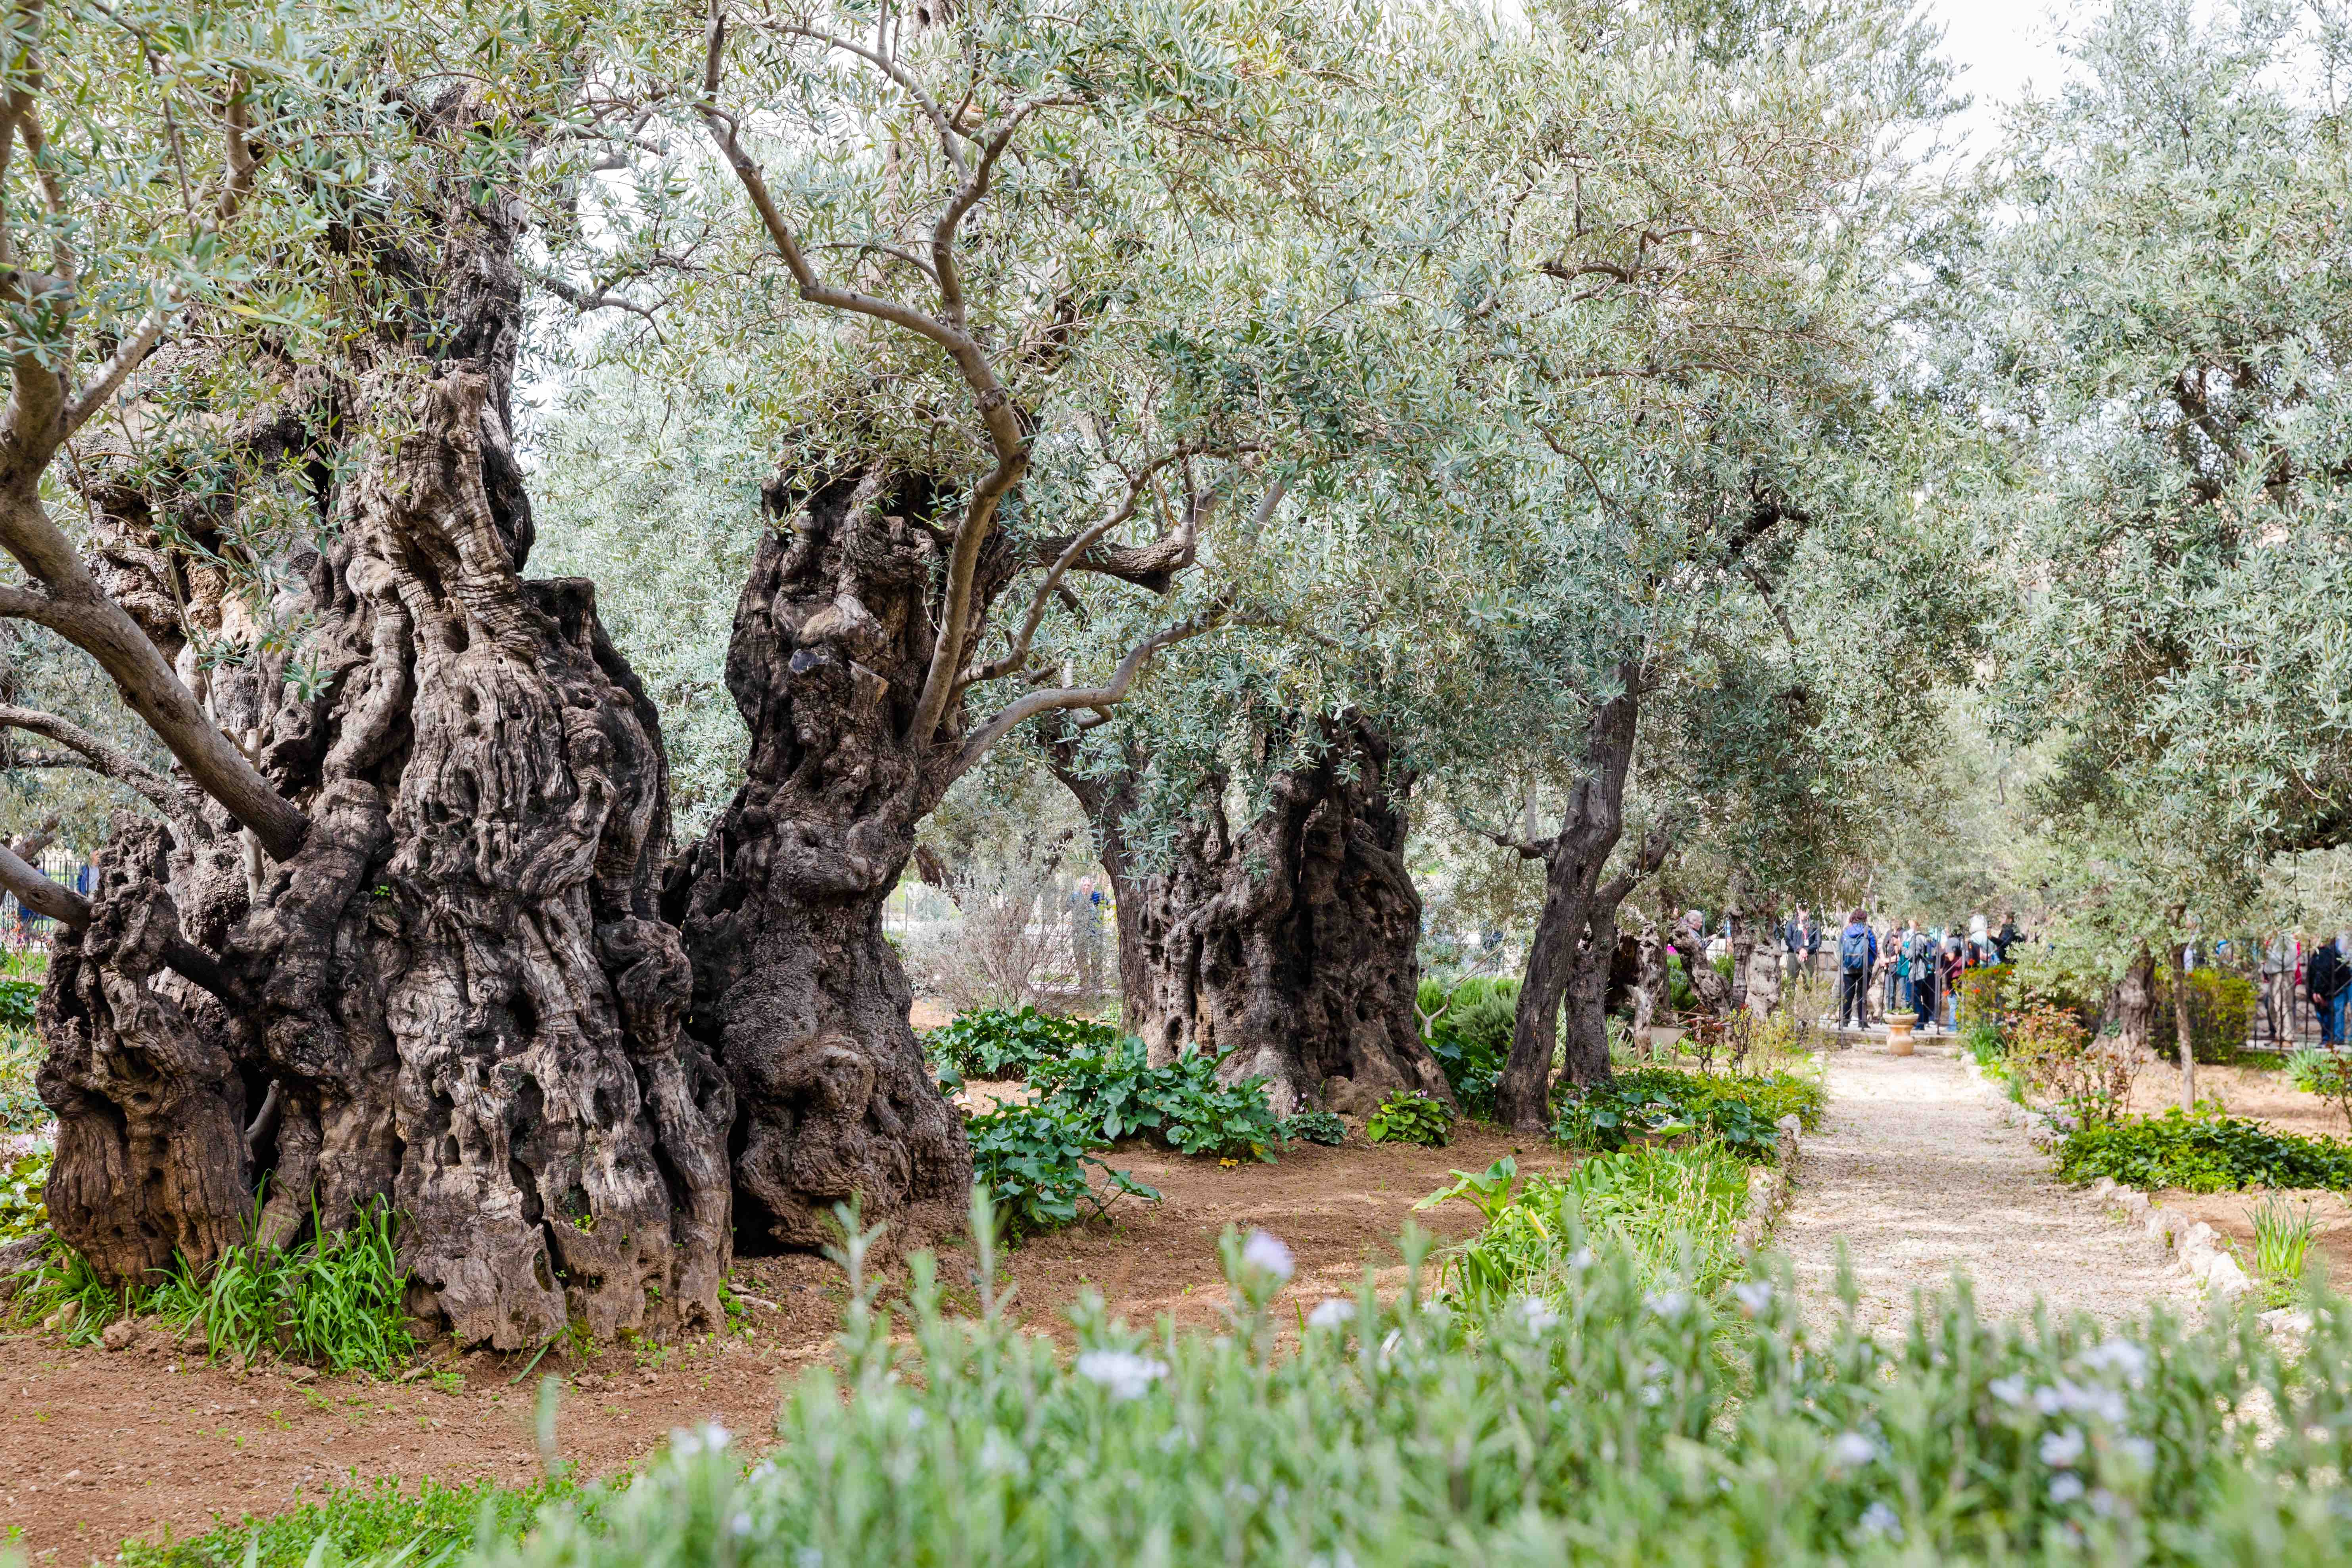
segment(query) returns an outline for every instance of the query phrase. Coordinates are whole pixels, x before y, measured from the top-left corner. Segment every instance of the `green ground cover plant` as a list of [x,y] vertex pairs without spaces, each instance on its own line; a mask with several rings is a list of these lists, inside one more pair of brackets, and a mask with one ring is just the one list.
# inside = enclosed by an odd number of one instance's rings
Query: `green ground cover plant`
[[1428,1238],[1407,1237],[1408,1285],[1386,1301],[1370,1288],[1301,1312],[1297,1352],[1272,1353],[1273,1293],[1289,1270],[1279,1243],[1228,1237],[1230,1325],[1220,1334],[1133,1330],[1088,1302],[1072,1312],[1075,1355],[1049,1337],[1021,1332],[992,1304],[976,1319],[950,1318],[926,1261],[898,1320],[855,1276],[839,1368],[812,1372],[781,1411],[778,1447],[760,1458],[716,1433],[690,1435],[629,1484],[553,1503],[534,1533],[474,1552],[482,1568],[633,1568],[648,1563],[805,1568],[820,1563],[1772,1563],[1774,1568],[1935,1563],[2258,1563],[2285,1568],[2341,1561],[2342,1477],[2352,1463],[2352,1319],[2336,1299],[2319,1300],[2306,1352],[2292,1363],[2250,1323],[2218,1319],[2191,1328],[2161,1312],[2136,1324],[1980,1322],[1965,1290],[1931,1301],[1907,1338],[1883,1347],[1843,1321],[1807,1326],[1787,1275],[1751,1271],[1719,1293],[1647,1282],[1624,1253],[1603,1244],[1559,1299],[1510,1297],[1491,1310],[1428,1293]]
[[[965,1121],[973,1154],[975,1186],[993,1202],[1010,1237],[1017,1237],[1074,1222],[1087,1214],[1102,1215],[1123,1194],[1158,1203],[1160,1192],[1097,1157],[1111,1146],[1088,1121],[1057,1102],[1035,1104],[1004,1104]],[[1096,1171],[1103,1175],[1099,1186],[1093,1178]]]
[[1766,1163],[1777,1159],[1779,1119],[1794,1113],[1807,1131],[1818,1125],[1827,1100],[1819,1080],[1783,1070],[1755,1076],[1714,1075],[1646,1067],[1564,1096],[1554,1121],[1553,1137],[1570,1146],[1610,1153],[1641,1141],[1700,1133],[1749,1162]]
[[2252,1120],[2212,1113],[2189,1117],[2175,1107],[2156,1117],[2130,1118],[2108,1123],[2085,1123],[2070,1131],[2057,1152],[2060,1174],[2081,1183],[2105,1176],[2127,1186],[2148,1190],[2174,1187],[2204,1194],[2252,1187],[2352,1189],[2352,1147],[2336,1140],[2310,1138],[2270,1129]]
[[1075,1055],[1103,1052],[1115,1048],[1122,1037],[1115,1026],[1092,1020],[1042,1013],[1029,1005],[1017,1010],[982,1009],[963,1013],[923,1037],[929,1059],[961,1077],[1024,1080],[1041,1065],[1060,1062]]
[[2298,1089],[2328,1100],[2346,1119],[2347,1127],[2352,1127],[2352,1056],[2337,1051],[2305,1048],[2291,1054],[2285,1066],[2290,1080]]
[[1324,1110],[1307,1110],[1280,1120],[1277,1128],[1278,1138],[1285,1143],[1301,1142],[1337,1147],[1345,1142],[1346,1124],[1339,1115]]
[[1259,1077],[1227,1084],[1217,1078],[1218,1058],[1189,1050],[1163,1067],[1150,1067],[1142,1041],[1124,1037],[1103,1047],[1033,1066],[1030,1081],[1045,1100],[1055,1103],[1095,1135],[1112,1142],[1145,1135],[1177,1152],[1274,1160],[1280,1140],[1277,1122]]
[[0,1169],[0,1244],[21,1239],[47,1224],[44,1196],[54,1151],[44,1146],[19,1156]]
[[2311,1204],[2292,1205],[2273,1196],[2258,1206],[2252,1215],[2255,1235],[2254,1276],[2263,1291],[2266,1303],[2274,1307],[2289,1305],[2302,1286],[2309,1247],[2315,1231],[2316,1218]]
[[1402,1142],[1425,1147],[1441,1147],[1451,1141],[1455,1112],[1439,1100],[1407,1089],[1396,1089],[1388,1094],[1366,1121],[1367,1138],[1373,1142]]

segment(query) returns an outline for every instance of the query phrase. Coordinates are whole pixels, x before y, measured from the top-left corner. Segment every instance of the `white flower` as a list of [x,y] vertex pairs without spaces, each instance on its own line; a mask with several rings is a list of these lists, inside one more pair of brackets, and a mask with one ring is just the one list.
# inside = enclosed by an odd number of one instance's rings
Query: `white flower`
[[765,1480],[777,1473],[775,1465],[770,1460],[763,1459],[751,1471],[747,1479],[751,1482],[756,1483]]
[[919,1408],[911,1408],[907,1413],[907,1424],[909,1433],[920,1431],[928,1422],[927,1413]]
[[1084,1352],[1076,1359],[1075,1369],[1081,1376],[1108,1390],[1114,1399],[1126,1400],[1140,1396],[1169,1370],[1166,1363],[1125,1351],[1097,1350]]
[[1877,1457],[1877,1447],[1871,1438],[1860,1432],[1849,1430],[1840,1435],[1832,1445],[1832,1457],[1843,1467],[1856,1468],[1872,1463]]
[[2103,1387],[2087,1387],[2062,1378],[2053,1384],[2035,1390],[2034,1399],[2037,1407],[2045,1416],[2064,1413],[2093,1415],[2111,1425],[2122,1425],[2126,1414],[2123,1397],[2115,1390]]
[[1336,1329],[1353,1320],[1356,1307],[1352,1301],[1340,1298],[1333,1298],[1320,1303],[1307,1316],[1307,1326],[1316,1329]]
[[1294,1253],[1280,1240],[1264,1228],[1252,1232],[1243,1249],[1243,1261],[1246,1267],[1274,1276],[1277,1280],[1287,1281],[1295,1271]]
[[2085,1490],[2084,1482],[2070,1472],[2060,1474],[2052,1480],[2049,1489],[2049,1498],[2053,1504],[2063,1505],[2081,1498]]
[[670,1437],[670,1449],[678,1458],[690,1458],[706,1451],[713,1453],[723,1451],[731,1441],[731,1434],[723,1426],[714,1422],[708,1422],[697,1429],[674,1428]]
[[1898,1518],[1893,1510],[1884,1501],[1874,1501],[1865,1509],[1859,1521],[1861,1529],[1867,1534],[1886,1536],[1899,1542],[1904,1533]]
[[2144,1348],[2127,1340],[2111,1338],[2082,1353],[2079,1359],[2087,1367],[2121,1371],[2135,1386],[2142,1380],[2147,1364],[2147,1354]]
[[1988,1389],[1995,1398],[2011,1406],[2021,1406],[2027,1398],[2027,1380],[2021,1373],[1992,1381]]
[[1594,1260],[1594,1256],[1590,1247],[1580,1247],[1567,1258],[1567,1266],[1572,1270],[1580,1271],[1591,1267]]
[[2153,1469],[2155,1462],[2155,1448],[2153,1443],[2143,1437],[2128,1436],[2119,1439],[2116,1446],[2118,1451],[2128,1458],[2142,1471]]
[[2046,1434],[2041,1440],[2039,1450],[2042,1462],[2055,1468],[2070,1468],[2081,1458],[2086,1447],[2085,1438],[2079,1428],[2069,1427],[2062,1432]]
[[823,1568],[824,1555],[820,1549],[811,1545],[804,1545],[796,1550],[793,1560],[795,1568]]
[[1761,1316],[1773,1299],[1773,1287],[1767,1281],[1756,1281],[1734,1285],[1732,1293],[1748,1314],[1752,1317]]
[[1524,1327],[1531,1333],[1539,1335],[1557,1326],[1561,1321],[1559,1314],[1538,1298],[1524,1297],[1514,1303],[1514,1313]]
[[1685,1292],[1677,1289],[1645,1294],[1644,1306],[1660,1318],[1671,1321],[1682,1315],[1688,1306],[1689,1299]]
[[730,1520],[729,1528],[731,1534],[739,1538],[749,1536],[753,1530],[753,1521],[748,1511],[739,1511]]

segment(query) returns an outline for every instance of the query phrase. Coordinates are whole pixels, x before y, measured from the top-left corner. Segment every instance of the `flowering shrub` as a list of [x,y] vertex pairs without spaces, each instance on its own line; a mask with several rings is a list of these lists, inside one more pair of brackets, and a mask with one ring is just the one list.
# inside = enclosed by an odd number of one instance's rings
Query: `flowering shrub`
[[1426,1292],[1426,1238],[1407,1241],[1408,1284],[1387,1300],[1370,1287],[1302,1312],[1296,1352],[1272,1353],[1269,1305],[1280,1280],[1228,1237],[1231,1327],[1222,1333],[1144,1333],[1109,1321],[1097,1302],[1072,1312],[1076,1354],[992,1311],[977,1321],[946,1317],[939,1281],[919,1268],[901,1322],[858,1289],[837,1367],[811,1371],[779,1415],[780,1446],[765,1457],[691,1442],[594,1493],[595,1514],[559,1501],[527,1540],[477,1549],[483,1568],[634,1568],[642,1563],[726,1563],[749,1568],[873,1563],[1351,1563],[1874,1564],[1984,1562],[2321,1564],[2342,1560],[2341,1477],[2352,1468],[2352,1316],[2325,1298],[2299,1363],[2235,1325],[1986,1324],[1961,1300],[1931,1301],[1910,1339],[1882,1347],[1841,1321],[1807,1325],[1786,1274],[1741,1277],[1723,1296],[1653,1286],[1605,1246],[1559,1300],[1433,1303]]

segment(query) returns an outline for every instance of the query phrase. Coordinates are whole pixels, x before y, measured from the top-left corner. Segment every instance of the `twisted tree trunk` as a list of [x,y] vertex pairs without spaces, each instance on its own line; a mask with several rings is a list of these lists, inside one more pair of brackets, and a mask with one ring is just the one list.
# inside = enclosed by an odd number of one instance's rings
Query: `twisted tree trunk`
[[[882,930],[882,903],[912,855],[916,826],[950,783],[940,747],[906,738],[935,634],[929,593],[935,556],[928,487],[866,472],[802,499],[772,489],[768,503],[789,527],[762,540],[740,603],[728,663],[728,685],[752,733],[746,782],[709,833],[670,872],[664,900],[693,961],[694,999],[688,1028],[722,1060],[743,1111],[734,1140],[740,1228],[784,1247],[814,1248],[833,1238],[833,1205],[859,1198],[866,1221],[887,1220],[899,1241],[947,1234],[961,1222],[972,1164],[961,1118],[940,1092],[908,1023],[912,991]],[[976,585],[992,597],[1001,575]]]
[[1393,775],[1386,738],[1361,714],[1323,721],[1318,762],[1276,775],[1267,809],[1238,833],[1223,812],[1223,780],[1204,783],[1202,807],[1179,831],[1170,865],[1148,878],[1138,875],[1120,823],[1132,805],[1132,767],[1108,783],[1084,775],[1070,742],[1048,742],[1048,760],[1094,823],[1118,900],[1120,965],[1129,1029],[1142,1037],[1155,1063],[1192,1047],[1223,1055],[1225,1078],[1265,1077],[1278,1112],[1322,1104],[1324,1084],[1337,1078],[1376,1091],[1405,1087],[1452,1102],[1451,1089],[1420,1034],[1414,1015],[1421,904],[1403,861],[1408,781]]
[[[513,1350],[542,1344],[572,1320],[595,1336],[715,1327],[730,1248],[725,1136],[732,1109],[729,1086],[678,1024],[690,993],[686,954],[656,908],[669,826],[657,715],[599,626],[589,584],[522,580],[532,527],[510,441],[508,401],[520,309],[512,227],[453,174],[431,250],[386,258],[386,269],[429,280],[430,333],[383,348],[307,419],[307,447],[273,456],[315,485],[325,547],[294,555],[287,617],[311,616],[317,686],[289,683],[287,660],[223,599],[216,626],[155,614],[154,575],[184,569],[147,542],[152,512],[174,498],[105,490],[119,592],[167,660],[185,651],[190,629],[244,638],[247,662],[210,672],[203,702],[308,825],[280,863],[211,802],[172,821],[122,819],[103,853],[87,927],[59,941],[40,1013],[51,1050],[40,1088],[61,1121],[48,1203],[56,1228],[110,1281],[130,1282],[180,1258],[201,1267],[245,1235],[259,1194],[261,1238],[278,1243],[381,1202],[396,1209],[413,1310],[440,1315],[460,1341]],[[436,111],[454,137],[470,129],[473,100],[455,93]]]

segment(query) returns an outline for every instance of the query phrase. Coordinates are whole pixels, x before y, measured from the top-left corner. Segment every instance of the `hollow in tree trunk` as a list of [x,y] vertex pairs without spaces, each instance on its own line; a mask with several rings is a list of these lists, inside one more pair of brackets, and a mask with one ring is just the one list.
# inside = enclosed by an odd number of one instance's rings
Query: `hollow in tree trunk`
[[1385,736],[1362,714],[1319,721],[1320,759],[1276,774],[1265,811],[1237,832],[1223,811],[1223,781],[1204,784],[1200,810],[1178,829],[1168,866],[1148,877],[1138,875],[1119,823],[1132,804],[1128,770],[1109,783],[1085,776],[1071,742],[1048,740],[1048,760],[1094,823],[1119,901],[1120,966],[1129,1026],[1159,1063],[1190,1047],[1222,1055],[1226,1078],[1264,1077],[1277,1112],[1320,1104],[1325,1083],[1341,1077],[1375,1092],[1404,1087],[1453,1103],[1451,1090],[1415,1023],[1421,902],[1403,861],[1408,781],[1395,773]]
[[[200,1268],[243,1237],[259,1191],[261,1238],[278,1243],[378,1203],[395,1209],[413,1310],[443,1317],[460,1342],[516,1350],[542,1344],[572,1321],[594,1336],[715,1328],[729,1258],[728,1085],[679,1025],[690,991],[684,950],[656,908],[669,823],[656,713],[600,628],[589,584],[523,581],[531,520],[508,431],[520,294],[502,204],[474,205],[454,174],[431,248],[386,260],[435,281],[436,358],[395,354],[332,385],[309,449],[277,454],[316,487],[325,543],[289,562],[323,679],[310,690],[285,682],[286,654],[257,647],[247,663],[199,675],[207,709],[308,821],[298,849],[278,864],[209,803],[163,820],[122,818],[101,855],[88,925],[58,942],[40,1016],[51,1050],[40,1084],[61,1125],[47,1204],[58,1231],[110,1282],[131,1283],[180,1258]],[[110,531],[141,545],[151,497],[95,487]],[[187,646],[177,618],[145,623],[167,659]],[[453,93],[436,112],[462,133],[471,100]]]

